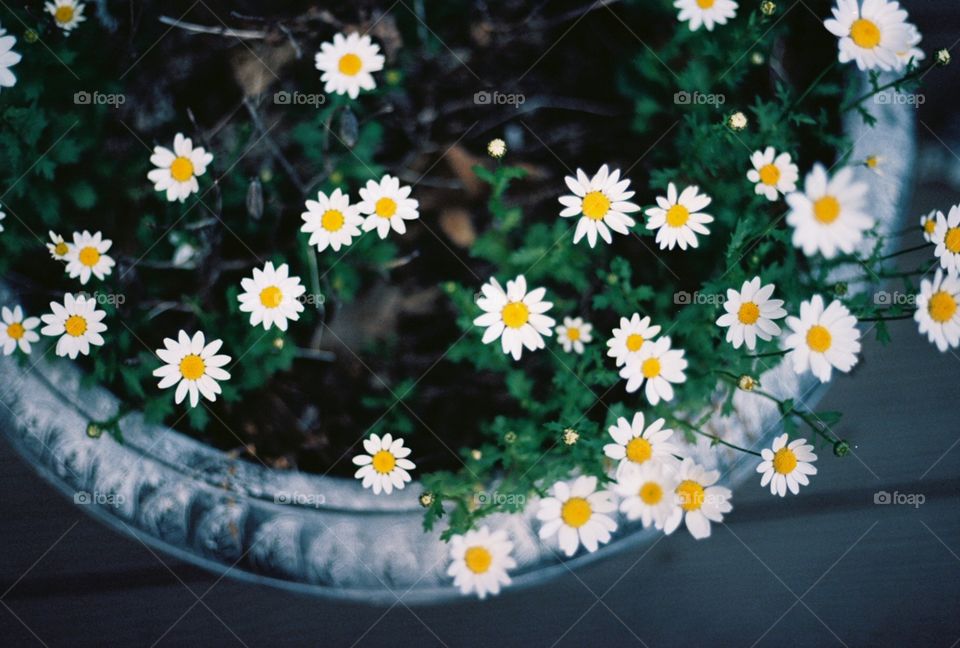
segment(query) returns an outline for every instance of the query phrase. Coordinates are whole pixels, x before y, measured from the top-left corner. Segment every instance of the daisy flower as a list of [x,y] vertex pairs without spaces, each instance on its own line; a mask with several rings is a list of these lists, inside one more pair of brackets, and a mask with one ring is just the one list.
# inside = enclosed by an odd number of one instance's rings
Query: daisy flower
[[39,341],[39,336],[35,330],[41,320],[35,317],[25,318],[22,308],[18,305],[11,310],[5,306],[0,309],[0,345],[2,345],[4,355],[11,355],[17,347],[25,354],[29,354],[31,350],[31,344]]
[[297,321],[304,309],[304,305],[298,299],[306,290],[305,286],[301,285],[299,277],[289,275],[288,264],[283,264],[275,269],[272,262],[267,261],[262,270],[255,267],[252,278],[245,278],[240,282],[244,292],[238,296],[240,302],[239,311],[250,313],[250,326],[263,325],[264,329],[268,330],[275,325],[282,331],[287,330],[287,321]]
[[379,182],[368,180],[366,187],[359,190],[361,201],[357,205],[359,212],[367,215],[362,226],[364,231],[376,230],[381,239],[385,239],[392,229],[402,236],[406,231],[405,220],[414,220],[419,218],[418,201],[409,197],[411,192],[411,186],[401,186],[398,178],[386,174]]
[[198,177],[204,175],[207,166],[212,162],[213,156],[201,147],[194,148],[190,138],[185,138],[181,133],[177,133],[174,138],[173,151],[161,146],[156,146],[150,161],[156,168],[148,172],[147,177],[153,183],[155,191],[165,191],[167,200],[171,202],[178,200],[182,202],[190,195],[199,191]]
[[591,179],[581,169],[577,169],[576,177],[570,176],[565,177],[565,183],[574,194],[559,197],[559,201],[565,208],[558,214],[564,218],[579,217],[573,239],[574,245],[586,236],[590,248],[596,245],[598,235],[608,244],[612,242],[611,230],[621,234],[629,234],[629,228],[636,224],[634,219],[625,214],[641,210],[639,206],[628,201],[636,193],[628,190],[630,183],[628,179],[620,180],[619,168],[610,173],[605,163]]
[[359,36],[356,32],[345,37],[339,33],[334,36],[333,42],[322,43],[320,51],[315,55],[315,67],[322,72],[321,79],[325,84],[324,89],[326,93],[346,94],[352,99],[356,99],[361,89],[369,91],[377,87],[371,73],[382,70],[385,60],[378,45],[372,42],[368,35]]
[[11,72],[10,68],[20,62],[23,57],[18,53],[11,50],[16,43],[16,37],[7,34],[5,29],[0,28],[0,88],[7,87],[13,87],[16,83],[16,76]]
[[593,476],[581,476],[571,482],[557,481],[551,488],[551,496],[543,499],[540,503],[537,516],[543,523],[539,531],[539,538],[544,539],[557,535],[560,549],[569,557],[574,555],[581,544],[590,552],[596,551],[600,544],[606,544],[611,538],[611,532],[616,531],[617,525],[613,518],[605,514],[617,510],[609,491],[597,490],[597,478]]
[[715,485],[719,478],[719,472],[706,469],[687,457],[680,465],[677,476],[677,485],[674,490],[674,497],[676,505],[664,523],[664,533],[670,534],[677,529],[682,520],[695,540],[709,537],[711,533],[711,522],[721,522],[724,514],[732,510],[732,505],[728,502],[732,492],[727,488]]
[[502,586],[510,585],[511,580],[506,571],[517,566],[511,555],[513,543],[509,541],[506,531],[501,530],[491,533],[487,525],[477,530],[470,530],[466,534],[453,536],[450,541],[450,553],[451,563],[447,571],[462,594],[475,593],[482,601],[488,594],[497,595]]
[[614,425],[610,426],[608,431],[615,443],[604,445],[603,449],[606,456],[619,462],[616,473],[618,479],[628,470],[637,468],[649,463],[672,463],[676,461],[675,456],[681,454],[680,448],[669,441],[674,431],[668,428],[664,430],[665,418],[659,418],[645,428],[644,414],[636,411],[631,422],[626,417],[619,417]]
[[100,335],[108,328],[101,322],[107,313],[97,309],[95,299],[80,295],[75,297],[69,293],[64,295],[64,303],[50,302],[51,313],[42,315],[41,319],[45,325],[39,332],[46,336],[59,337],[55,351],[58,356],[67,356],[74,360],[79,354],[88,355],[91,346],[103,346],[104,338]]
[[675,490],[678,485],[675,468],[670,464],[659,462],[647,462],[634,470],[628,471],[619,478],[614,490],[621,498],[619,509],[632,521],[640,519],[645,529],[652,525],[662,530],[667,520],[677,507]]
[[349,196],[337,188],[329,197],[322,192],[318,192],[317,201],[307,200],[305,204],[308,210],[300,215],[305,224],[301,226],[301,231],[310,234],[309,245],[316,245],[319,253],[323,251],[329,246],[336,252],[343,246],[349,245],[354,237],[361,235],[360,228],[364,219],[359,214],[357,206],[349,204]]
[[46,244],[53,259],[67,261],[67,256],[71,250],[71,245],[65,241],[62,236],[52,231],[48,232],[51,242]]
[[798,494],[800,485],[809,485],[809,480],[807,476],[817,474],[817,469],[811,464],[817,460],[813,445],[808,445],[805,439],[798,439],[787,444],[788,435],[784,433],[775,439],[770,449],[765,448],[761,450],[762,461],[757,467],[757,472],[762,474],[761,487],[765,487],[769,484],[771,493],[783,497],[788,489],[794,494]]
[[[6,214],[2,211],[0,211],[0,221],[2,221],[6,218]],[[2,232],[5,230],[1,222],[0,225],[0,232]]]
[[949,274],[955,276],[960,272],[960,205],[954,205],[945,217],[942,212],[937,214],[937,223],[932,238],[936,246],[934,252],[935,256],[939,258],[941,267]]
[[581,318],[576,318],[564,317],[563,324],[556,327],[557,339],[561,344],[565,352],[575,352],[578,354],[583,354],[585,347],[584,345],[592,341],[592,325],[586,322]]
[[662,249],[673,249],[677,244],[681,250],[686,250],[688,245],[694,248],[698,246],[697,234],[708,235],[710,230],[704,226],[714,220],[713,216],[699,211],[711,204],[711,198],[705,194],[699,194],[697,186],[688,186],[678,195],[676,187],[671,181],[668,186],[667,197],[656,196],[658,207],[647,209],[645,213],[650,217],[646,228],[657,232],[655,239]]
[[644,345],[638,356],[626,364],[620,371],[619,376],[627,380],[626,391],[630,393],[637,391],[646,381],[645,394],[651,405],[656,405],[661,400],[669,401],[673,399],[674,393],[671,383],[682,383],[686,381],[684,371],[688,364],[684,356],[684,351],[679,349],[671,349],[671,341],[669,337],[663,337]]
[[906,11],[901,9],[898,2],[885,0],[863,0],[862,8],[856,0],[837,0],[837,6],[832,9],[833,18],[824,21],[825,28],[839,38],[839,63],[855,61],[860,70],[876,69],[889,70],[901,69],[903,63],[896,53],[907,51],[910,47],[911,33],[908,27]]
[[679,10],[678,20],[682,22],[688,22],[690,31],[697,31],[702,24],[708,31],[712,31],[714,26],[726,24],[727,20],[735,17],[738,6],[737,2],[730,0],[676,0],[673,6]]
[[81,14],[86,6],[81,2],[76,2],[76,0],[54,0],[54,2],[46,2],[44,6],[46,11],[52,15],[55,23],[67,35],[82,22],[87,18]]
[[789,349],[795,372],[799,374],[809,370],[822,382],[830,381],[833,367],[846,374],[857,362],[860,349],[860,333],[857,327],[857,320],[841,302],[834,300],[825,309],[823,297],[815,295],[809,300],[801,303],[799,317],[789,316],[785,321],[792,331],[785,341],[785,346]]
[[103,239],[100,231],[93,234],[85,230],[81,233],[74,232],[73,237],[73,244],[69,246],[66,254],[63,258],[67,263],[65,270],[71,278],[79,278],[82,286],[89,282],[91,275],[101,280],[111,273],[115,263],[113,259],[105,253],[112,247],[112,241],[108,239]]
[[828,259],[832,259],[839,251],[850,254],[861,240],[864,232],[873,226],[874,221],[865,211],[867,207],[865,199],[868,188],[866,183],[853,181],[853,170],[845,167],[830,179],[824,166],[818,163],[805,178],[803,192],[794,192],[787,195],[786,200],[790,209],[786,218],[788,224],[794,228],[792,239],[793,245],[802,249],[805,255],[810,256],[818,252]]
[[747,173],[748,180],[755,183],[755,193],[764,196],[770,201],[776,201],[779,194],[786,194],[796,190],[796,183],[799,177],[798,168],[791,160],[791,155],[785,152],[778,155],[773,147],[768,147],[763,151],[755,151],[751,156],[750,160],[753,167]]
[[390,494],[395,487],[399,491],[404,488],[406,483],[412,481],[408,471],[415,469],[415,464],[407,458],[412,450],[404,446],[404,441],[400,438],[395,439],[388,433],[381,438],[373,432],[368,439],[363,440],[363,446],[367,453],[358,455],[353,458],[353,463],[360,467],[354,475],[356,479],[361,479],[363,488],[371,488],[375,494],[385,493]]
[[506,292],[494,277],[481,287],[483,297],[477,298],[477,304],[485,313],[474,320],[473,324],[486,328],[482,340],[484,344],[488,344],[499,338],[504,353],[512,355],[515,360],[519,360],[524,346],[531,351],[546,347],[542,336],[551,336],[556,321],[544,314],[554,304],[543,300],[546,292],[544,288],[537,288],[528,292],[525,277],[519,274],[515,279],[507,282]]
[[925,59],[925,53],[917,47],[923,38],[916,26],[908,22],[906,26],[909,34],[908,41],[909,48],[904,51],[898,51],[897,56],[904,67],[911,62],[916,64]]
[[938,220],[945,217],[940,210],[935,209],[925,215],[921,216],[920,220],[920,224],[922,231],[922,235],[925,241],[929,243],[935,243],[934,236]]
[[920,333],[927,335],[930,342],[935,343],[940,352],[945,352],[948,348],[960,346],[960,277],[945,275],[938,268],[932,282],[926,278],[921,281],[920,293],[917,297],[917,306],[914,317],[919,326]]
[[726,312],[715,322],[718,326],[727,328],[726,339],[737,350],[745,341],[747,349],[754,350],[757,338],[767,341],[781,334],[781,329],[773,320],[785,317],[787,313],[782,307],[783,300],[770,299],[775,288],[774,284],[762,285],[760,276],[744,282],[739,292],[732,289],[727,289],[727,297],[723,305]]
[[153,372],[154,377],[161,378],[158,388],[165,389],[177,384],[175,395],[175,403],[180,404],[189,393],[191,407],[197,407],[201,395],[212,403],[221,392],[219,381],[229,380],[232,376],[222,368],[231,361],[231,356],[217,354],[222,345],[222,340],[216,339],[207,344],[203,333],[198,331],[192,338],[182,329],[178,335],[178,340],[164,338],[164,348],[156,350],[156,354],[164,364]]
[[658,325],[650,326],[650,317],[641,318],[638,313],[634,313],[630,319],[621,316],[619,328],[614,328],[612,332],[612,338],[607,341],[608,350],[606,355],[615,358],[617,367],[624,365],[632,358],[636,358],[646,342],[651,340],[657,336],[662,328]]

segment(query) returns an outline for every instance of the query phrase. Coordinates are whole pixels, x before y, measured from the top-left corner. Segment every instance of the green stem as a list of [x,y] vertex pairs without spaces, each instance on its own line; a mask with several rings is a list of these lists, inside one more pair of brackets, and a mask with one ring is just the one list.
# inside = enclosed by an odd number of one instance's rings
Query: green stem
[[761,456],[761,454],[752,450],[741,447],[726,441],[715,435],[703,431],[692,424],[682,419],[673,416],[673,420],[687,429],[695,433],[713,440],[717,443],[721,444],[741,452],[759,457]]
[[913,312],[895,316],[885,316],[881,315],[866,317],[857,317],[858,321],[862,322],[883,321],[893,321],[911,319],[914,317]]
[[865,94],[853,101],[841,107],[840,112],[844,113],[857,106],[864,101],[881,92],[887,89],[899,86],[899,85],[916,77],[921,76],[938,64],[934,61],[923,68],[918,68],[898,79],[881,86]]
[[897,252],[886,255],[878,258],[874,261],[881,261],[885,260],[934,246],[933,243],[928,242],[922,244],[901,250]]
[[839,61],[835,60],[832,63],[822,70],[819,74],[800,96],[791,103],[783,112],[782,117],[786,117],[790,113],[802,102],[829,73],[837,67]]

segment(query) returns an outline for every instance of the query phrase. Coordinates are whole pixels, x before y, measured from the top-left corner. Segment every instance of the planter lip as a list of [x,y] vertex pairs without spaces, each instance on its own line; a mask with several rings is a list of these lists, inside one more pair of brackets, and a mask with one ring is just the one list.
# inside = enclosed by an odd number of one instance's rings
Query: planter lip
[[[164,426],[146,424],[138,411],[123,417],[124,445],[107,436],[91,440],[85,433],[86,421],[107,419],[118,410],[118,399],[101,387],[82,388],[80,368],[62,361],[52,363],[41,357],[25,372],[10,358],[0,358],[0,375],[9,378],[0,395],[0,428],[11,443],[45,480],[76,501],[78,491],[124,493],[124,503],[82,505],[92,516],[156,549],[219,574],[326,598],[377,604],[426,604],[462,597],[445,573],[447,552],[436,532],[422,534],[418,480],[388,497],[374,495],[355,479],[277,470],[239,459]],[[861,144],[873,130],[863,125],[857,115],[848,116],[845,127],[854,143],[850,159],[863,159],[868,153],[885,157],[886,178],[860,168],[857,176],[871,184],[872,209],[882,227],[893,229],[908,200],[913,163],[915,114],[908,105],[892,103],[876,106],[885,137]],[[489,526],[508,529],[514,542],[518,567],[511,575],[510,591],[541,584],[552,577],[636,546],[648,544],[657,532],[622,523],[611,542],[594,552],[563,559],[537,539],[535,517],[529,507],[522,514],[490,516]],[[708,423],[725,432],[725,438],[757,444],[779,433],[779,414],[740,393],[735,416],[715,417]],[[783,361],[763,375],[764,386],[783,396],[798,396],[811,405],[829,388],[809,376],[797,378]],[[392,558],[370,565],[349,552],[379,543],[384,534],[391,538]],[[748,462],[731,458],[718,453],[728,463],[724,482],[736,485],[754,471]],[[7,299],[8,291],[0,284],[0,298]],[[761,431],[756,436],[745,432],[753,426]],[[283,495],[305,503],[283,502]]]

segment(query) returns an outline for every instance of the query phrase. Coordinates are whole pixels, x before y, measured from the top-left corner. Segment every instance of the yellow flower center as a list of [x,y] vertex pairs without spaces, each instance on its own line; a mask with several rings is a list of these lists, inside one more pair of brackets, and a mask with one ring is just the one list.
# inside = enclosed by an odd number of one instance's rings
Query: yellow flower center
[[880,161],[879,157],[874,155],[866,157],[865,162],[866,166],[871,169],[875,169],[878,168]]
[[54,16],[56,22],[61,25],[70,22],[74,15],[74,8],[71,6],[61,6],[56,9]]
[[335,232],[341,229],[345,222],[345,218],[341,211],[331,209],[324,212],[321,218],[321,224],[324,229],[331,232]]
[[466,550],[464,558],[465,563],[468,569],[476,574],[481,574],[488,571],[492,562],[492,555],[487,549],[481,546],[471,546]]
[[671,227],[678,228],[683,226],[689,220],[689,211],[685,206],[678,204],[671,207],[666,214],[666,222]]
[[98,250],[92,246],[88,246],[81,249],[79,253],[79,261],[84,265],[88,267],[94,267],[99,261],[101,256]]
[[626,340],[626,346],[629,351],[634,352],[639,350],[644,343],[644,339],[641,335],[637,334],[630,334]]
[[176,158],[172,163],[170,167],[171,176],[178,182],[184,182],[188,180],[193,176],[194,168],[192,161],[190,159],[181,156]]
[[23,337],[25,333],[25,329],[21,323],[12,323],[7,327],[6,332],[9,337],[14,340],[19,340]]
[[949,228],[945,236],[945,246],[950,252],[956,254],[960,253],[960,227]]
[[696,0],[698,6],[702,9],[707,9],[711,8],[714,4],[716,0]]
[[393,470],[396,465],[396,459],[392,453],[387,450],[380,450],[372,457],[372,464],[375,471],[381,474],[388,474]]
[[764,166],[759,170],[760,179],[762,183],[771,186],[776,185],[780,178],[780,171],[777,166],[771,163]]
[[608,213],[610,206],[610,201],[601,191],[594,191],[586,194],[582,201],[581,208],[584,215],[593,220],[601,220]]
[[565,524],[574,528],[579,528],[588,522],[592,514],[592,509],[589,503],[585,498],[577,497],[572,497],[563,504],[561,512],[561,516]]
[[832,337],[828,329],[821,325],[814,325],[808,331],[806,337],[806,341],[810,349],[817,352],[824,353],[830,348],[832,341]]
[[874,48],[880,43],[881,35],[878,26],[873,22],[867,19],[861,18],[853,22],[850,31],[850,35],[855,44],[861,48],[870,49]]
[[658,358],[649,358],[642,363],[641,370],[644,377],[648,379],[651,379],[658,376],[661,370],[661,365]]
[[658,483],[650,481],[643,484],[638,492],[638,495],[643,502],[648,505],[656,505],[662,500],[663,494],[663,489]]
[[205,374],[205,364],[202,358],[195,354],[189,354],[182,359],[179,366],[180,373],[185,380],[196,381]]
[[63,256],[67,254],[69,250],[68,245],[62,240],[55,244],[54,249],[54,253],[58,256]]
[[353,53],[348,53],[341,57],[338,64],[338,68],[341,73],[348,76],[354,76],[359,73],[362,67],[362,61],[360,57]]
[[936,221],[934,218],[930,218],[924,223],[923,228],[928,235],[932,235],[936,227]]
[[64,324],[66,332],[73,337],[80,337],[87,331],[87,321],[82,316],[76,315],[71,315]]
[[263,289],[260,293],[260,301],[263,306],[271,309],[279,307],[283,298],[283,294],[280,288],[274,285],[272,285]]
[[375,211],[378,216],[382,218],[388,219],[394,216],[397,210],[397,203],[392,199],[388,197],[382,197],[375,203]]
[[756,303],[748,301],[741,304],[738,313],[738,318],[741,323],[747,325],[753,325],[759,318],[760,314],[760,310]]
[[501,312],[502,318],[506,326],[512,328],[517,329],[526,324],[529,319],[529,310],[525,304],[521,302],[511,302],[504,306]]
[[566,334],[567,338],[571,341],[578,341],[581,337],[581,333],[579,328],[571,327],[566,329]]
[[825,196],[814,202],[814,216],[817,221],[824,224],[830,224],[836,220],[840,213],[840,203],[834,196]]
[[705,495],[704,488],[698,483],[692,480],[683,480],[677,487],[675,491],[679,497],[681,507],[686,511],[694,511],[700,509],[704,503]]
[[640,464],[648,460],[652,457],[653,449],[649,441],[641,437],[637,437],[630,440],[626,447],[626,456],[632,462]]
[[784,475],[789,474],[797,467],[798,461],[796,455],[791,449],[784,447],[775,452],[773,460],[773,467],[776,472]]
[[929,300],[928,305],[928,311],[932,319],[941,324],[950,321],[956,313],[958,306],[956,299],[950,293],[941,290],[933,294]]

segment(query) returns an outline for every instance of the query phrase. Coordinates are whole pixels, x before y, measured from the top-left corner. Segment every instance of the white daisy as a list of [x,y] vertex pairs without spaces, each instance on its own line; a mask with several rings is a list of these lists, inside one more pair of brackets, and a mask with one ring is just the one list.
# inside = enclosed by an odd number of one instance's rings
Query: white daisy
[[747,178],[755,184],[755,193],[763,195],[770,201],[776,201],[779,194],[785,194],[795,191],[799,174],[797,165],[791,161],[791,155],[785,152],[778,155],[773,147],[768,147],[763,151],[755,151],[750,158],[753,168],[747,171]]
[[305,309],[299,298],[307,290],[300,282],[300,277],[289,276],[288,264],[283,264],[275,269],[272,262],[267,261],[263,269],[254,268],[252,278],[245,278],[240,282],[244,292],[238,296],[240,302],[239,311],[250,313],[250,326],[263,325],[264,329],[268,330],[275,325],[282,331],[287,330],[287,321],[299,321],[300,314]]
[[937,223],[931,240],[936,244],[934,255],[939,258],[941,267],[949,274],[955,276],[960,272],[960,205],[953,205],[946,217],[941,213],[937,213]]
[[413,220],[419,218],[418,201],[409,197],[411,192],[411,186],[401,186],[398,178],[386,174],[379,183],[370,179],[364,188],[359,189],[361,200],[357,205],[359,212],[367,215],[362,226],[364,231],[376,230],[381,239],[385,239],[392,228],[400,235],[406,232],[405,220]]
[[818,163],[805,178],[803,192],[794,192],[787,195],[786,200],[790,209],[786,218],[788,224],[794,228],[792,240],[794,246],[802,249],[805,255],[810,256],[818,252],[828,259],[832,259],[839,251],[850,254],[861,240],[864,232],[873,226],[874,220],[865,211],[867,207],[865,199],[868,188],[866,183],[853,181],[853,170],[845,167],[830,179],[824,166]]
[[9,69],[21,61],[22,57],[19,53],[12,51],[16,43],[16,37],[7,34],[5,29],[0,28],[0,88],[7,87],[13,87],[16,83],[16,76]]
[[844,63],[854,60],[860,70],[874,69],[889,70],[899,69],[904,65],[897,53],[909,50],[912,35],[906,22],[907,12],[901,9],[898,2],[885,0],[863,0],[862,8],[856,0],[837,0],[837,6],[832,9],[833,18],[824,21],[825,28],[839,38],[839,62]]
[[614,425],[607,430],[616,443],[604,445],[603,449],[606,456],[619,462],[615,473],[618,479],[628,470],[635,469],[649,463],[677,463],[676,455],[681,455],[681,449],[669,441],[674,431],[669,428],[664,429],[665,419],[660,417],[645,428],[644,414],[636,411],[631,422],[626,417],[619,417]]
[[147,177],[153,183],[155,191],[165,191],[167,200],[171,202],[178,200],[182,202],[190,195],[199,191],[198,177],[204,175],[207,167],[212,161],[213,155],[205,151],[203,147],[194,148],[190,138],[185,138],[181,133],[177,133],[174,138],[173,151],[161,146],[156,146],[149,160],[156,168],[148,172]]
[[625,214],[641,210],[639,206],[628,201],[636,193],[628,190],[630,183],[628,179],[620,180],[619,168],[610,173],[605,163],[591,179],[581,169],[577,169],[576,177],[570,176],[565,177],[565,183],[574,194],[559,197],[559,201],[565,208],[558,214],[564,218],[579,217],[573,240],[575,244],[585,237],[590,247],[595,247],[598,234],[608,244],[612,242],[611,230],[621,234],[629,234],[629,228],[636,224],[634,219]]
[[52,231],[48,232],[51,242],[46,244],[53,259],[67,261],[67,256],[71,250],[71,244],[65,241],[62,236]]
[[674,490],[676,506],[664,523],[664,533],[671,534],[684,521],[688,530],[695,539],[701,539],[711,536],[711,522],[721,522],[724,514],[732,510],[729,500],[732,494],[728,488],[715,485],[719,478],[719,471],[707,470],[689,458],[685,458],[680,465],[676,479],[678,483]]
[[539,537],[544,540],[557,534],[559,547],[568,557],[574,555],[581,544],[590,552],[596,551],[600,544],[606,544],[611,538],[611,533],[617,529],[616,522],[606,514],[616,510],[610,491],[597,490],[597,478],[593,476],[581,476],[571,482],[558,481],[551,488],[551,496],[543,499],[540,503],[537,516],[543,523],[539,531]]
[[86,6],[81,2],[76,2],[76,0],[54,0],[54,2],[46,2],[44,6],[46,11],[52,15],[55,23],[67,35],[82,22],[87,18],[81,14]]
[[917,27],[908,22],[906,26],[909,34],[908,41],[909,46],[907,50],[897,52],[897,56],[900,60],[902,65],[905,66],[912,61],[914,65],[925,59],[925,54],[921,49],[916,46],[921,42],[922,37]]
[[675,0],[674,7],[680,10],[678,20],[682,22],[688,22],[690,31],[697,31],[702,24],[708,31],[712,31],[715,25],[726,25],[727,20],[735,17],[738,6],[737,2],[730,0]]
[[934,236],[938,220],[946,218],[940,210],[935,209],[920,217],[920,224],[923,238],[926,242],[935,243]]
[[301,231],[310,234],[309,244],[317,246],[318,252],[322,252],[329,246],[335,251],[350,244],[354,237],[361,235],[360,228],[364,219],[359,214],[357,206],[350,204],[348,196],[337,187],[329,197],[322,192],[318,192],[316,201],[306,200],[307,211],[300,214],[305,224],[301,226]]
[[678,195],[676,187],[671,181],[668,186],[667,197],[656,196],[658,207],[647,209],[645,213],[650,217],[646,227],[652,231],[657,231],[656,240],[661,249],[673,249],[676,244],[684,251],[688,246],[695,248],[699,245],[696,234],[709,235],[709,229],[704,226],[714,220],[713,216],[700,212],[711,203],[711,198],[705,194],[699,194],[697,186],[688,186]]
[[528,292],[525,277],[519,274],[515,279],[507,282],[506,292],[494,277],[481,287],[482,296],[477,299],[477,305],[486,312],[474,320],[473,324],[486,328],[482,340],[485,345],[499,338],[504,353],[512,355],[515,360],[519,360],[524,346],[531,351],[546,347],[542,336],[551,336],[555,320],[543,314],[554,305],[544,299],[546,291],[541,287]]
[[565,352],[574,352],[578,354],[583,354],[585,347],[584,345],[592,341],[592,325],[586,322],[580,317],[572,318],[568,317],[564,317],[563,324],[556,327],[557,340],[560,342]]
[[[6,214],[2,211],[0,211],[0,221],[1,223],[6,217]],[[0,232],[4,232],[4,226],[0,223]]]
[[333,42],[322,43],[320,51],[315,55],[315,67],[322,72],[321,79],[325,84],[324,89],[326,93],[347,94],[352,99],[356,99],[361,89],[369,91],[375,89],[376,85],[371,73],[382,70],[385,60],[378,45],[372,42],[368,35],[359,36],[356,32],[345,36],[339,33],[334,36]]
[[761,487],[765,487],[769,484],[771,493],[783,497],[788,489],[794,494],[798,494],[800,485],[809,485],[808,475],[817,475],[817,468],[812,465],[817,459],[813,446],[808,444],[805,439],[798,439],[787,444],[788,435],[784,433],[775,439],[770,449],[765,448],[761,450],[762,461],[757,467],[757,472],[762,474]]
[[395,439],[388,433],[381,438],[373,432],[368,439],[363,440],[363,446],[367,453],[358,455],[353,458],[353,464],[360,466],[354,476],[362,481],[363,488],[371,488],[375,494],[385,493],[390,494],[394,488],[401,490],[412,479],[408,471],[415,469],[415,464],[407,458],[412,450],[404,446],[404,441],[400,438]]
[[92,275],[101,280],[111,273],[115,263],[113,259],[105,253],[112,247],[112,240],[104,239],[99,231],[94,234],[86,231],[73,233],[73,244],[68,247],[68,251],[64,258],[67,264],[65,269],[71,278],[79,278],[82,285],[87,284]]
[[860,333],[857,327],[857,320],[841,302],[834,300],[825,309],[823,297],[815,295],[809,300],[801,303],[799,317],[788,316],[785,323],[793,332],[785,339],[785,346],[789,349],[795,372],[799,374],[809,370],[824,383],[830,380],[833,367],[846,374],[857,362],[860,349]]
[[612,332],[612,338],[607,341],[608,350],[606,355],[615,358],[617,367],[624,365],[632,358],[636,358],[646,342],[653,340],[662,328],[658,325],[651,325],[650,317],[641,318],[638,313],[634,313],[630,319],[621,316],[619,328],[614,328]]
[[653,524],[656,529],[663,529],[666,521],[678,506],[675,491],[678,484],[676,477],[676,470],[673,465],[661,462],[649,461],[634,470],[626,471],[618,480],[614,491],[621,497],[619,508],[631,522],[640,518],[645,529]]
[[684,350],[672,349],[670,337],[663,337],[644,345],[637,357],[630,360],[620,371],[619,376],[627,380],[626,391],[630,393],[637,391],[646,381],[645,395],[651,405],[656,405],[661,400],[669,401],[673,399],[674,393],[671,383],[682,383],[686,381],[684,371],[688,364],[684,356]]
[[446,573],[454,579],[454,583],[464,595],[474,592],[482,601],[488,594],[497,595],[502,587],[510,584],[511,580],[506,571],[517,566],[511,555],[513,544],[508,538],[506,531],[501,530],[491,533],[487,525],[477,530],[470,530],[466,534],[453,536],[450,541],[450,554],[451,562]]
[[11,310],[5,306],[0,309],[0,342],[4,355],[11,355],[17,347],[25,354],[29,354],[31,350],[31,344],[39,341],[39,335],[35,330],[40,323],[40,319],[35,317],[25,318],[22,308],[18,305]]
[[934,343],[941,352],[960,345],[960,287],[960,277],[945,275],[938,268],[932,282],[926,278],[921,281],[920,293],[916,300],[917,307],[914,316],[921,334],[926,334],[930,342]]
[[727,297],[723,305],[726,312],[715,322],[718,326],[727,328],[726,339],[736,350],[745,342],[748,349],[755,350],[757,338],[767,341],[781,334],[781,329],[773,320],[785,317],[787,313],[782,307],[783,300],[770,299],[775,288],[774,284],[762,285],[760,276],[744,282],[739,292],[732,289],[727,289]]
[[197,407],[201,395],[212,403],[221,392],[219,381],[229,380],[231,376],[223,367],[231,361],[231,356],[217,354],[222,345],[222,340],[214,340],[207,344],[203,333],[198,331],[191,338],[185,331],[181,330],[176,341],[170,338],[164,338],[164,349],[155,350],[157,355],[165,364],[153,372],[154,377],[161,378],[158,388],[165,389],[177,384],[175,395],[175,403],[180,404],[189,393],[191,407]]
[[101,334],[108,329],[101,321],[107,313],[97,309],[95,299],[82,296],[74,296],[68,293],[64,295],[64,303],[50,302],[51,313],[40,316],[45,325],[39,332],[46,336],[59,336],[55,351],[58,356],[68,356],[74,360],[79,354],[88,355],[91,346],[101,346],[105,343]]

